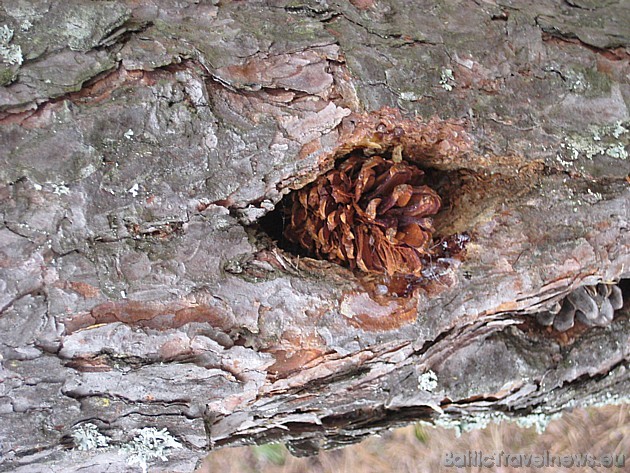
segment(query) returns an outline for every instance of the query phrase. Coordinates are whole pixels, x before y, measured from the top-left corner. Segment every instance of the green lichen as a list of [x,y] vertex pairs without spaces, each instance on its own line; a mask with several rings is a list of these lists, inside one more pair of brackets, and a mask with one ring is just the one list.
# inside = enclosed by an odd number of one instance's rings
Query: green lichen
[[0,87],[5,86],[13,82],[16,76],[16,73],[13,68],[9,67],[4,67],[0,64]]
[[584,79],[588,85],[588,91],[587,96],[597,96],[608,95],[611,91],[612,81],[609,75],[600,72],[595,68],[588,68],[583,71]]
[[564,85],[573,93],[588,97],[597,97],[609,94],[611,90],[611,79],[606,75],[601,73],[593,68],[579,68],[559,71],[564,81]]

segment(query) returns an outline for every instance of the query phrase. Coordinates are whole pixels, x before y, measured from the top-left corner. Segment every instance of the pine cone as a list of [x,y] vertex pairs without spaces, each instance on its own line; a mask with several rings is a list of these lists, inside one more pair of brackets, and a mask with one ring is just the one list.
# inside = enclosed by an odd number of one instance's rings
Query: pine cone
[[368,272],[385,272],[390,275],[397,273],[418,275],[422,268],[422,256],[428,254],[433,232],[432,220],[427,216],[436,214],[441,204],[440,198],[435,191],[423,184],[425,172],[404,162],[395,162],[376,156],[369,158],[351,156],[336,168],[318,178],[315,182],[293,194],[289,223],[284,235],[291,241],[298,244],[316,256]]

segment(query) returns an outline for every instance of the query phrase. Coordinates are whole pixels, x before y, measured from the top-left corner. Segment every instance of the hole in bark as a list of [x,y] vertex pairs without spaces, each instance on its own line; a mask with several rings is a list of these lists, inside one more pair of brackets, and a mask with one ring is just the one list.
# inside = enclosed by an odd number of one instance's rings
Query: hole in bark
[[299,245],[288,240],[284,234],[287,224],[291,207],[292,193],[287,195],[276,205],[274,210],[268,213],[257,222],[261,230],[272,239],[279,248],[295,256],[306,257],[313,257],[306,250]]
[[[278,247],[294,255],[330,261],[352,269],[361,276],[384,275],[389,292],[400,296],[409,294],[415,284],[424,279],[440,280],[457,257],[461,257],[469,238],[467,234],[443,234],[433,221],[442,222],[441,211],[454,205],[450,195],[462,179],[457,171],[448,172],[430,168],[423,169],[402,154],[402,146],[394,146],[376,153],[371,149],[356,149],[338,159],[333,169],[321,175],[308,185],[285,196],[275,209],[259,221],[260,228],[275,241]],[[376,281],[374,288],[376,293],[383,290]]]
[[[507,185],[494,174],[484,174],[488,159],[473,154],[473,141],[466,131],[464,121],[433,119],[426,121],[419,118],[407,119],[396,109],[386,108],[361,115],[352,115],[343,120],[339,128],[339,142],[333,154],[328,152],[316,141],[303,146],[299,159],[318,159],[320,168],[328,170],[316,176],[294,176],[296,189],[278,203],[275,210],[258,221],[254,229],[264,240],[267,235],[284,251],[293,269],[303,265],[316,271],[312,261],[297,261],[300,256],[329,261],[353,270],[357,281],[374,297],[385,299],[412,296],[418,287],[430,294],[439,293],[457,281],[454,271],[464,254],[466,243],[471,239],[467,233],[487,212],[487,208],[504,199],[495,182],[508,193],[514,193],[514,184]],[[373,181],[360,174],[368,174],[374,169]],[[330,266],[322,265],[322,270],[330,272]],[[434,204],[441,199],[441,209]],[[340,271],[339,278],[348,277]]]

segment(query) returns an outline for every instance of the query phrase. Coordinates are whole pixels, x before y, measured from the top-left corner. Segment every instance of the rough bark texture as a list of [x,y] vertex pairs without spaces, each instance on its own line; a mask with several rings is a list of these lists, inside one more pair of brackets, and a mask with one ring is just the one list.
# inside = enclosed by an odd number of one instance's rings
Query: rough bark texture
[[[419,2],[410,0],[300,1],[2,1],[0,11],[0,115],[0,470],[17,472],[138,471],[146,462],[153,471],[189,472],[208,448],[285,440],[297,455],[350,443],[383,429],[420,419],[463,427],[497,417],[515,417],[540,424],[566,406],[626,399],[630,389],[628,304],[607,328],[576,327],[561,335],[533,324],[532,317],[582,285],[630,277],[628,128],[630,16],[628,2],[576,0]],[[296,256],[278,247],[257,223],[289,192],[314,180],[350,151],[375,146],[385,153],[402,144],[402,155],[438,179],[444,206],[435,222],[438,237],[467,231],[472,238],[463,261],[437,265],[403,297],[373,291],[376,283],[335,264]]]

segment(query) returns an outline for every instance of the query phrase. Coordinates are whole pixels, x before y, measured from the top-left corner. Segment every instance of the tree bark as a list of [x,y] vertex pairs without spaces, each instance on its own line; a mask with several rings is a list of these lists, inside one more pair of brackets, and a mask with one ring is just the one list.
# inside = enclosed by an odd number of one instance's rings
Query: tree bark
[[[207,449],[282,440],[298,456],[352,443],[384,429],[419,420],[464,428],[510,417],[541,426],[567,406],[627,401],[630,390],[628,303],[605,328],[577,324],[565,333],[538,325],[533,319],[582,286],[616,282],[627,293],[630,273],[628,132],[630,11],[626,2],[577,0],[416,2],[409,0],[207,2],[7,0],[0,9],[0,157],[0,471],[26,472],[49,471],[190,471]],[[471,236],[462,256],[428,264],[422,276],[401,292],[387,276],[369,275],[290,251],[281,234],[281,215],[271,213],[285,195],[313,181],[349,153],[365,150],[389,156],[401,150],[403,158],[424,169],[443,199],[443,208],[435,218],[436,240]]]

